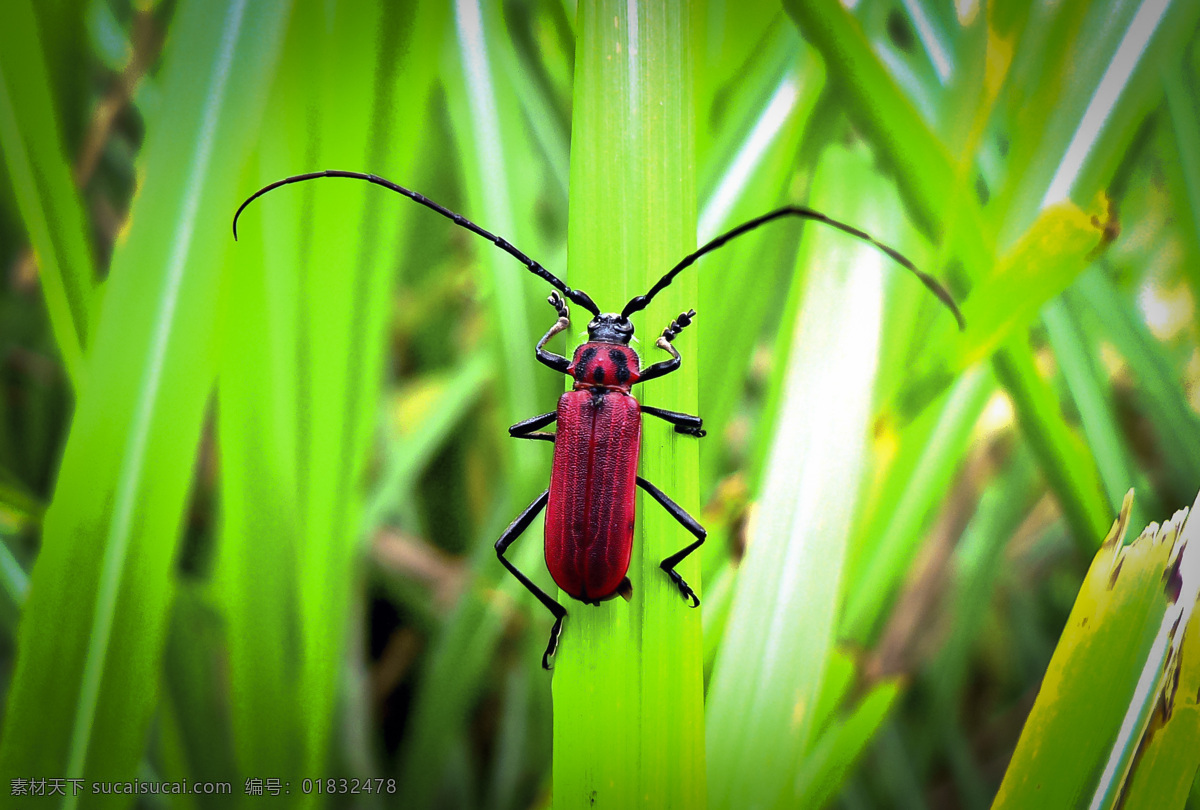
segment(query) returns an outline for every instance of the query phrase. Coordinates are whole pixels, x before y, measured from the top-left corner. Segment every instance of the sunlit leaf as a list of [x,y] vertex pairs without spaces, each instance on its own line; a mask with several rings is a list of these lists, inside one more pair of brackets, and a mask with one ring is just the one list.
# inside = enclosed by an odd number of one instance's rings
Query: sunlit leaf
[[40,773],[108,779],[133,777],[140,762],[158,691],[159,669],[175,582],[173,569],[205,410],[217,367],[215,323],[230,201],[257,122],[283,27],[285,2],[184,2],[176,11],[176,34],[165,57],[162,80],[168,91],[160,117],[148,122],[143,164],[145,180],[131,214],[131,224],[113,259],[105,303],[88,357],[89,367],[96,370],[75,410],[21,625],[21,642],[0,745],[0,774]]
[[[572,130],[569,285],[583,289],[607,311],[644,292],[695,245],[696,195],[691,67],[696,32],[687,9],[676,4],[609,2],[580,4]],[[631,567],[632,601],[613,600],[594,607],[571,602],[554,673],[554,803],[558,808],[703,807],[706,801],[700,619],[659,567],[660,561],[691,543],[691,536],[651,498],[640,492]],[[698,448],[695,438],[676,434],[661,420],[645,419],[639,472],[688,511],[698,514]],[[697,402],[696,364],[687,358],[705,324],[701,319],[674,340],[684,358],[681,370],[645,386],[637,396],[647,404],[695,414]],[[652,341],[679,313],[695,306],[696,275],[684,273],[633,320],[642,337],[643,366],[660,359]],[[695,554],[677,569],[703,599]],[[588,317],[575,307],[576,319]]]
[[[1200,587],[1200,555],[1194,554],[1197,536],[1184,510],[1162,526],[1152,522],[1134,543],[1123,545],[1132,501],[1132,490],[1126,497],[1118,517],[1091,565],[1006,774],[994,807],[1026,807],[1031,805],[1115,807],[1138,750],[1157,712],[1165,716],[1173,711],[1180,675],[1181,647]],[[1164,794],[1183,795],[1191,781],[1186,767],[1158,786]],[[1200,762],[1192,749],[1190,772]]]

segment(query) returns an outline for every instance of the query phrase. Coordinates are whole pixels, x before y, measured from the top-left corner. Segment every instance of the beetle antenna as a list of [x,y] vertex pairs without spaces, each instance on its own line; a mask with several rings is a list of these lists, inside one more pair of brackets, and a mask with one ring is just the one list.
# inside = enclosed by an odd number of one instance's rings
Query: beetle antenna
[[497,247],[519,260],[533,273],[548,282],[572,301],[587,309],[594,315],[600,315],[600,309],[585,292],[572,289],[541,265],[501,237],[495,235],[462,216],[416,192],[373,174],[339,170],[328,170],[291,176],[269,184],[255,192],[240,205],[233,219],[233,237],[237,240],[237,221],[242,212],[252,201],[281,186],[321,178],[347,178],[361,180],[386,188],[408,198],[421,205],[434,211],[458,225],[490,241]]
[[677,274],[694,263],[701,257],[721,247],[731,240],[774,220],[787,216],[794,216],[824,223],[871,244],[913,273],[953,314],[961,331],[965,326],[965,321],[954,299],[944,286],[934,278],[920,270],[900,252],[883,243],[861,230],[812,209],[802,206],[787,206],[752,219],[713,239],[680,261],[668,272],[644,295],[637,296],[629,301],[621,314],[626,317],[645,308],[656,294],[668,286]]

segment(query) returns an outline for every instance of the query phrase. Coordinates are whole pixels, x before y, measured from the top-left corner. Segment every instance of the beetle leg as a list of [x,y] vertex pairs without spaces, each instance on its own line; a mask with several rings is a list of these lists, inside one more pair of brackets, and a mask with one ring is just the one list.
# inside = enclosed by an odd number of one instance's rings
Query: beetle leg
[[706,436],[706,431],[702,429],[703,419],[697,416],[641,405],[641,411],[658,417],[675,426],[675,432],[698,437]]
[[663,332],[656,342],[656,346],[668,352],[672,357],[668,360],[651,365],[640,373],[640,383],[671,373],[679,368],[681,361],[680,353],[673,345],[673,341],[683,329],[690,325],[696,314],[693,309],[679,315]]
[[548,595],[529,579],[504,556],[507,549],[528,527],[547,504],[549,493],[548,489],[536,498],[509,526],[495,543],[495,550],[500,561],[519,582],[528,590],[554,615],[556,620],[553,626],[542,663],[544,669],[551,669],[549,659],[556,651],[564,619],[567,615],[566,609]]
[[555,411],[529,418],[511,426],[509,430],[510,436],[514,438],[550,441],[555,441],[555,434],[551,433],[534,432],[538,429],[554,422],[557,418],[557,412]]
[[544,349],[545,344],[553,337],[570,326],[569,310],[564,299],[555,291],[550,294],[547,300],[556,310],[559,316],[557,320],[536,345],[535,352],[538,361],[555,370],[565,374],[570,364],[567,358]]
[[693,518],[669,497],[655,486],[639,476],[636,480],[638,484],[667,510],[667,512],[697,538],[695,542],[662,561],[660,566],[680,590],[685,599],[691,600],[693,608],[699,606],[701,600],[675,570],[677,564],[702,545],[706,537],[706,530]]

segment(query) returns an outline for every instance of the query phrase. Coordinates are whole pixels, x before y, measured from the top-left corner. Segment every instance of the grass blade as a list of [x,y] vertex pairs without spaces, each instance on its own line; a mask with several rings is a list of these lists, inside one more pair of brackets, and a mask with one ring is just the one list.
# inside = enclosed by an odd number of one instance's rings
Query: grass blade
[[[796,286],[787,310],[793,314],[788,363],[779,370],[781,395],[775,432],[766,465],[755,529],[739,574],[732,610],[710,683],[707,708],[710,769],[710,799],[712,808],[767,807],[791,797],[796,772],[815,723],[814,710],[833,652],[844,562],[865,467],[882,317],[884,258],[875,250],[825,230],[811,229],[806,234],[797,268],[819,267],[821,271],[806,273],[803,298]],[[884,233],[883,207],[867,209],[866,201],[888,198],[867,157],[838,150],[829,153],[818,170],[813,196],[821,210],[830,210],[874,233]],[[873,189],[854,198],[860,203],[832,204],[833,188]]]
[[[528,138],[515,110],[503,109],[495,100],[503,88],[504,75],[493,67],[502,29],[494,18],[499,9],[473,0],[459,0],[454,8],[458,49],[453,70],[461,71],[461,80],[447,83],[451,112],[457,119],[455,131],[462,139],[460,149],[472,216],[495,233],[502,235],[536,258],[542,252],[532,238],[531,217],[519,222],[514,210],[527,210],[525,184],[509,182],[513,167],[527,165]],[[506,401],[505,418],[514,423],[535,413],[540,404],[536,395],[543,377],[535,372],[529,347],[536,339],[531,308],[529,290],[543,284],[501,251],[481,249],[480,260],[488,268],[487,287],[494,321],[498,326],[496,362],[507,371],[501,379]],[[515,458],[521,484],[528,487],[532,464],[541,457],[537,447],[509,447]],[[519,492],[517,500],[534,493]]]
[[901,684],[896,678],[877,684],[845,717],[837,717],[814,743],[797,780],[794,797],[790,796],[779,804],[780,808],[803,807],[823,807],[835,798],[847,774],[874,736],[900,694]]
[[873,52],[858,22],[847,8],[839,4],[786,0],[785,8],[796,22],[802,35],[816,47],[825,59],[828,76],[837,77],[848,98],[849,108],[856,120],[899,168],[897,179],[906,202],[912,207],[920,223],[931,233],[941,233],[948,218],[954,218],[955,227],[961,230],[961,243],[969,269],[987,267],[987,257],[980,213],[973,197],[958,193],[958,170],[947,149],[941,144],[909,98],[904,94]]
[[902,415],[914,415],[924,409],[932,397],[941,391],[945,384],[978,362],[994,354],[1012,335],[1025,333],[1043,305],[1068,287],[1083,271],[1096,251],[1103,247],[1106,238],[1098,211],[1091,216],[1067,201],[1046,209],[1026,233],[996,264],[994,270],[979,281],[962,310],[967,326],[962,335],[955,335],[948,325],[940,324],[931,342],[937,349],[918,361],[910,379],[904,383],[900,406]]
[[899,448],[885,475],[879,496],[871,506],[869,519],[863,523],[852,546],[841,634],[863,644],[871,638],[903,578],[917,555],[927,522],[951,486],[959,458],[968,444],[971,432],[995,387],[993,377],[980,368],[961,375],[942,401],[907,426],[899,438]]
[[1098,348],[1082,334],[1075,311],[1080,298],[1069,290],[1066,295],[1047,304],[1043,310],[1042,320],[1073,401],[1078,410],[1082,429],[1097,466],[1109,503],[1115,503],[1124,495],[1120,488],[1132,486],[1145,493],[1133,507],[1131,518],[1132,525],[1147,525],[1150,521],[1149,516],[1161,514],[1163,510],[1150,490],[1148,479],[1134,462],[1131,453],[1124,440],[1104,377],[1095,359],[1099,353]]
[[[696,201],[692,88],[694,35],[688,9],[676,3],[603,0],[581,4],[579,11],[571,165],[569,285],[587,290],[604,310],[614,309],[645,290],[695,245]],[[554,674],[554,799],[556,808],[631,807],[693,808],[705,806],[701,623],[660,570],[658,562],[690,542],[690,537],[656,502],[640,494],[630,576],[634,590],[632,602],[616,601],[593,607],[571,602]],[[645,419],[640,473],[695,515],[698,501],[698,448],[694,439],[673,433],[665,423]],[[694,348],[703,320],[676,339],[684,361],[681,369],[638,394],[644,403],[694,413],[698,398]],[[645,347],[671,319],[695,304],[696,274],[682,274],[636,321]],[[678,569],[698,592],[698,567],[694,555]],[[644,365],[659,359],[646,348]]]
[[393,511],[412,521],[412,502],[418,477],[436,452],[448,439],[477,402],[480,394],[492,381],[492,364],[486,351],[476,351],[444,378],[426,381],[422,390],[413,395],[425,401],[420,416],[414,419],[417,429],[406,430],[392,442],[393,446],[371,495],[364,516],[364,535],[370,537],[384,524],[389,513]]
[[1120,292],[1104,272],[1097,267],[1081,277],[1074,289],[1100,327],[1098,336],[1110,341],[1124,357],[1137,381],[1135,392],[1145,411],[1152,415],[1151,424],[1168,471],[1164,481],[1159,482],[1177,498],[1187,497],[1182,493],[1188,482],[1200,481],[1200,418],[1188,403],[1180,375],[1173,365],[1168,352],[1152,334],[1128,297]]
[[35,250],[51,325],[68,373],[77,392],[82,388],[83,354],[89,339],[95,272],[83,208],[74,183],[54,107],[49,78],[31,0],[13,0],[8,5],[5,23],[0,28],[0,143],[22,213]]
[[1012,125],[1024,135],[1015,143],[1009,166],[1011,180],[996,202],[996,217],[1003,217],[1006,233],[1013,236],[1025,228],[1036,211],[1069,197],[1083,204],[1104,187],[1128,152],[1145,117],[1158,107],[1162,94],[1160,67],[1176,63],[1200,17],[1200,5],[1178,0],[1142,0],[1138,4],[1124,2],[1063,4],[1058,11],[1064,20],[1069,19],[1070,33],[1051,39],[1050,50],[1058,64],[1031,77],[1034,87],[1010,87],[1011,103],[1020,109]]
[[1096,538],[1101,536],[1105,517],[1110,511],[1094,461],[1089,451],[1064,418],[1058,396],[1038,370],[1032,350],[1025,340],[1014,340],[994,357],[993,366],[997,380],[1004,386],[1013,402],[1019,424],[1063,510],[1074,540],[1085,553],[1091,553]]
[[[1181,187],[1176,196],[1180,199],[1179,206],[1194,257],[1200,250],[1200,146],[1200,117],[1197,113],[1196,94],[1189,84],[1185,67],[1178,63],[1166,63],[1163,70],[1165,99],[1171,125],[1165,137],[1173,147],[1164,149],[1170,162],[1178,170],[1169,172],[1168,180],[1171,185]],[[1195,296],[1200,296],[1200,268],[1194,259],[1183,264]]]
[[[362,481],[377,424],[390,286],[402,220],[429,215],[407,202],[362,183],[327,181],[272,195],[247,212],[245,246],[239,244],[240,282],[232,296],[222,390],[223,504],[221,593],[229,634],[239,761],[245,773],[309,775],[326,772],[352,606],[357,597],[354,570],[362,539]],[[425,114],[433,84],[445,10],[428,3],[413,15],[407,6],[380,2],[339,5],[329,13],[317,4],[301,5],[293,20],[259,160],[257,184],[317,166],[365,169],[404,181],[412,170],[422,129],[408,123]]]
[[1190,621],[1182,633],[1181,649],[1177,653],[1178,661],[1168,662],[1168,667],[1176,667],[1179,674],[1178,685],[1162,693],[1140,745],[1129,775],[1125,781],[1126,788],[1122,798],[1122,806],[1131,810],[1183,807],[1200,762],[1200,680],[1200,613],[1193,610]]
[[1160,706],[1168,717],[1174,701],[1183,632],[1195,607],[1200,580],[1200,555],[1190,554],[1195,536],[1184,509],[1161,527],[1152,522],[1134,543],[1122,545],[1132,500],[1132,490],[1126,496],[1121,512],[1093,561],[1052,660],[996,800],[995,807],[1080,806],[1087,800],[1093,808],[1116,806],[1135,753],[1155,709]]
[[[698,237],[701,242],[781,204],[797,202],[789,195],[796,180],[795,155],[826,80],[816,52],[798,42],[793,26],[788,25],[775,38],[783,41],[772,46],[785,60],[781,78],[776,69],[766,73],[772,83],[760,89],[759,105],[752,109],[752,116],[737,133],[739,141],[724,137],[713,150],[728,149],[728,156],[716,152],[709,161],[724,170],[711,181],[712,188],[701,211]],[[702,379],[723,381],[702,388],[700,406],[709,432],[721,434],[744,388],[743,384],[764,324],[789,282],[792,252],[781,258],[780,252],[793,251],[799,227],[793,223],[772,225],[775,230],[732,243],[724,248],[720,260],[726,271],[703,274],[699,281],[699,309],[709,326],[699,347]]]
[[[447,619],[426,662],[414,706],[411,729],[400,752],[400,793],[403,804],[416,808],[433,806],[444,786],[453,782],[447,771],[473,701],[483,685],[489,662],[503,631],[510,599],[537,612],[528,632],[542,637],[550,629],[543,608],[497,562],[491,546],[508,521],[544,487],[545,450],[531,442],[510,442],[499,447],[503,467],[488,474],[503,483],[491,519],[483,521],[483,533],[471,535],[476,551],[471,562],[471,577],[479,582]],[[466,215],[555,269],[536,237],[536,200],[528,178],[538,165],[531,160],[528,128],[519,111],[495,102],[512,94],[508,73],[498,67],[510,59],[500,7],[472,0],[463,0],[454,7],[451,47],[445,49],[442,77],[466,190]],[[496,379],[504,426],[545,410],[558,381],[533,361],[535,303],[544,300],[545,286],[507,255],[476,239],[478,262],[486,269],[479,281],[492,316],[493,334],[483,350],[494,368],[505,369]],[[509,554],[523,571],[544,571],[536,523]],[[491,597],[493,588],[505,594],[503,603]],[[553,312],[542,303],[541,318]]]
[[173,565],[202,422],[215,371],[214,323],[230,201],[245,154],[246,133],[255,127],[287,5],[281,2],[230,2],[186,2],[176,11],[175,32],[163,71],[164,108],[148,126],[145,184],[135,205],[127,238],[118,246],[89,363],[105,373],[92,379],[75,412],[22,624],[21,643],[0,752],[0,774],[50,773],[99,779],[128,778],[137,771],[154,702],[173,585]]

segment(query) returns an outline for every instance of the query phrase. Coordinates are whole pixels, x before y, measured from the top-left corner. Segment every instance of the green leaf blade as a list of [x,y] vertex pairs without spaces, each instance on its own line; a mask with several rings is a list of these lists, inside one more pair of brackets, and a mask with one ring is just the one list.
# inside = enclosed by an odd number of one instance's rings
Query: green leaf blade
[[147,180],[133,212],[133,225],[114,258],[105,309],[99,321],[90,363],[105,373],[94,380],[77,408],[52,504],[46,515],[42,552],[35,567],[0,753],[0,773],[49,773],[103,779],[133,776],[140,759],[154,700],[173,584],[173,563],[205,407],[215,368],[213,323],[227,238],[227,210],[242,157],[246,127],[253,129],[262,84],[269,74],[286,4],[228,2],[215,13],[212,4],[194,2],[178,10],[178,35],[163,72],[169,100],[149,132],[146,148]]
[[[797,772],[818,721],[815,714],[827,668],[833,659],[844,566],[867,459],[867,441],[879,351],[885,257],[835,232],[814,228],[807,232],[796,267],[806,280],[802,297],[797,287],[789,304],[787,362],[778,364],[776,387],[781,391],[775,432],[767,458],[754,532],[740,568],[732,610],[710,683],[707,708],[711,806],[716,808],[769,807],[792,796]],[[875,233],[884,234],[883,217],[897,208],[867,203],[887,195],[865,154],[833,150],[825,157],[813,186],[816,202]],[[874,191],[847,200],[840,189],[868,187]]]
[[28,0],[12,0],[4,25],[0,27],[0,146],[14,184],[14,190],[38,260],[40,276],[53,331],[68,372],[77,392],[82,388],[84,351],[90,339],[94,288],[96,276],[82,204],[74,183],[52,100],[50,81],[32,5]]
[[[572,141],[568,284],[587,291],[603,311],[618,311],[630,297],[643,293],[695,245],[696,205],[692,81],[693,26],[690,11],[674,3],[600,2],[584,4],[579,11]],[[651,498],[639,492],[630,579],[634,587],[632,601],[613,600],[595,608],[561,597],[569,611],[554,673],[554,802],[556,808],[703,807],[705,803],[701,622],[661,570],[658,562],[692,542],[692,537]],[[644,420],[640,474],[694,515],[699,501],[698,448],[695,439],[673,433],[667,424],[649,417]],[[697,384],[694,350],[702,319],[675,339],[684,360],[680,370],[635,393],[646,404],[695,413]],[[651,341],[675,316],[695,305],[696,275],[684,273],[641,314],[633,316],[642,340],[643,367],[660,359]],[[701,595],[697,554],[677,566],[680,573]],[[575,319],[589,317],[576,306]]]

